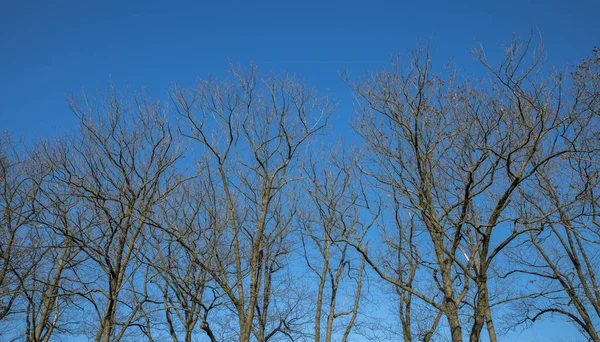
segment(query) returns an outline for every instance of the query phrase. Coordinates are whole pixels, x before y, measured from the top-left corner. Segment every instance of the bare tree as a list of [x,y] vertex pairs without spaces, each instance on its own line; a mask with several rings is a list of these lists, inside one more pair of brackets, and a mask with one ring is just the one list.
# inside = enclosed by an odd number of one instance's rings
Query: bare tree
[[[436,68],[428,49],[420,49],[359,81],[345,80],[355,94],[357,117],[354,127],[363,144],[351,161],[346,155],[319,151],[310,143],[326,129],[333,107],[327,99],[289,75],[260,75],[253,64],[247,69],[232,64],[226,80],[203,79],[192,89],[175,89],[170,96],[179,118],[177,130],[168,123],[169,108],[143,94],[125,95],[112,88],[97,101],[84,96],[69,100],[80,126],[71,135],[43,142],[31,152],[5,135],[0,137],[0,334],[17,340],[44,341],[85,334],[96,341],[116,341],[133,339],[191,341],[199,338],[213,341],[348,340],[367,331],[369,293],[381,294],[398,318],[391,330],[384,321],[371,326],[406,341],[462,340],[497,342],[499,326],[528,325],[550,314],[571,321],[588,340],[600,340],[600,220],[600,49],[577,65],[571,74],[544,68],[544,50],[531,38],[511,41],[498,63],[490,62],[481,47],[473,53],[487,73],[477,79],[450,68]],[[377,274],[384,293],[369,287],[368,274]],[[498,319],[506,306],[513,309],[510,321]]]
[[305,257],[308,268],[315,274],[318,284],[316,291],[316,301],[314,305],[314,341],[331,341],[335,339],[347,341],[358,318],[360,301],[363,294],[363,280],[365,261],[359,256],[353,255],[353,251],[345,241],[361,232],[367,231],[361,215],[364,211],[362,207],[363,198],[359,187],[355,188],[358,183],[351,175],[353,169],[339,161],[335,162],[335,156],[331,155],[328,159],[332,160],[331,164],[311,161],[305,169],[307,203],[300,218],[300,223]]
[[4,323],[10,320],[12,325],[16,327],[18,318],[12,316],[18,316],[26,310],[26,304],[21,300],[28,284],[32,281],[33,271],[40,259],[38,254],[36,241],[29,239],[35,229],[35,220],[38,213],[35,209],[34,202],[39,193],[38,176],[34,169],[25,149],[21,143],[15,143],[7,133],[0,136],[0,296],[0,322]]
[[563,78],[559,75],[542,76],[542,49],[532,48],[532,38],[522,42],[514,40],[505,50],[506,56],[496,67],[489,64],[482,50],[476,50],[476,56],[488,70],[488,77],[479,83],[471,80],[458,82],[456,73],[451,73],[447,78],[435,73],[428,52],[421,50],[415,52],[406,64],[396,63],[391,70],[382,70],[360,83],[351,85],[358,99],[360,117],[356,128],[370,152],[370,164],[363,167],[365,175],[372,178],[378,186],[399,199],[406,216],[411,216],[419,226],[423,227],[429,239],[424,247],[433,258],[420,263],[427,265],[429,282],[437,288],[437,293],[395,279],[362,250],[369,264],[385,279],[441,311],[445,317],[453,341],[463,341],[465,316],[472,325],[469,333],[471,341],[479,341],[484,325],[492,342],[497,340],[492,311],[490,288],[494,281],[494,266],[502,261],[504,249],[534,230],[532,223],[542,220],[546,215],[519,217],[518,204],[523,191],[537,182],[537,172],[551,162],[577,150],[572,140],[584,135],[587,127],[580,124],[590,116],[589,112],[573,111],[575,104],[566,100]]
[[7,336],[16,337],[23,336],[29,341],[48,341],[55,330],[62,330],[63,324],[58,320],[64,309],[62,293],[60,293],[60,284],[66,264],[73,254],[71,249],[61,247],[59,239],[48,229],[49,217],[55,220],[60,216],[53,216],[43,205],[46,184],[45,177],[48,173],[48,169],[36,156],[35,152],[26,151],[23,142],[15,144],[7,134],[0,140],[0,165],[2,184],[2,243],[0,247],[2,258],[2,272],[0,277],[3,297],[2,318],[7,318],[6,324],[14,329],[6,332]]
[[414,215],[405,217],[401,199],[398,194],[392,190],[390,204],[393,217],[388,224],[382,223],[382,227],[385,227],[383,251],[393,251],[394,259],[387,254],[380,257],[378,261],[390,275],[393,275],[394,282],[392,282],[393,292],[397,299],[397,311],[401,326],[401,333],[404,341],[408,342],[414,339],[425,342],[433,340],[442,315],[442,311],[433,309],[404,287],[394,284],[404,284],[410,288],[416,288],[416,283],[420,280],[419,276],[427,268],[427,264],[423,262],[425,258],[420,255],[424,241],[420,236],[422,231],[415,222]]
[[197,144],[210,158],[211,179],[218,195],[219,213],[223,216],[222,225],[218,227],[220,239],[211,265],[199,259],[200,265],[208,270],[228,299],[237,317],[240,341],[249,341],[252,334],[259,341],[266,341],[280,334],[289,336],[293,318],[293,301],[288,306],[278,294],[290,285],[283,279],[285,258],[288,253],[288,237],[296,210],[295,205],[296,199],[287,191],[296,176],[295,165],[302,147],[307,145],[309,139],[325,127],[331,108],[327,101],[289,76],[277,77],[270,75],[260,78],[254,65],[246,71],[234,66],[229,70],[233,79],[226,81],[202,80],[195,91],[176,90],[174,98],[184,122],[183,133]]
[[[539,282],[543,289],[535,292],[525,307],[527,320],[534,322],[544,314],[559,314],[572,322],[592,341],[599,340],[600,336],[597,327],[600,322],[600,290],[598,286],[600,267],[596,254],[599,247],[599,229],[597,216],[598,204],[598,168],[591,165],[589,161],[564,161],[559,170],[555,168],[552,176],[540,172],[540,187],[538,194],[545,197],[543,204],[532,203],[530,210],[553,212],[545,221],[539,223],[538,230],[530,232],[530,242],[539,258],[523,258],[520,264],[528,266],[519,272],[531,276],[532,282]],[[568,173],[573,183],[566,185],[560,178],[566,179]],[[577,179],[577,173],[583,176],[585,180]],[[575,170],[570,169],[569,164],[574,164]]]
[[78,287],[73,291],[87,302],[84,310],[96,316],[89,324],[98,328],[93,334],[96,341],[117,341],[124,337],[129,327],[136,324],[141,309],[140,304],[128,299],[136,297],[137,290],[132,285],[143,279],[136,256],[141,247],[140,243],[157,204],[164,200],[179,183],[178,177],[174,177],[174,165],[181,156],[165,116],[165,110],[159,103],[150,101],[146,96],[135,96],[130,100],[111,87],[106,98],[95,104],[85,96],[81,101],[74,99],[70,102],[72,110],[80,120],[80,128],[76,135],[52,145],[48,145],[45,150],[46,158],[51,164],[53,172],[52,182],[65,191],[61,196],[66,201],[74,201],[76,215],[72,224],[56,227],[65,240],[75,245],[85,257],[85,262],[80,264],[77,270]]
[[571,110],[577,114],[577,125],[590,127],[571,139],[574,151],[549,163],[537,172],[537,185],[527,193],[523,216],[537,215],[545,219],[535,223],[537,229],[530,232],[528,244],[530,255],[521,255],[518,259],[522,267],[515,271],[528,277],[533,285],[527,300],[520,306],[526,311],[525,322],[534,322],[544,315],[559,315],[572,322],[591,341],[600,340],[600,290],[599,285],[600,259],[596,256],[600,246],[599,200],[600,182],[599,154],[600,148],[598,144],[600,117],[600,68],[597,64],[599,51],[596,47],[594,57],[584,59],[573,74],[573,97],[577,100]]
[[207,268],[202,266],[212,264],[211,257],[216,254],[214,250],[219,244],[218,227],[223,223],[218,221],[222,216],[217,212],[220,208],[216,203],[217,196],[210,187],[211,182],[201,177],[183,183],[161,206],[158,225],[162,229],[154,231],[150,240],[153,245],[153,252],[147,257],[147,261],[156,271],[156,281],[160,286],[162,293],[162,307],[169,333],[173,341],[179,341],[179,330],[184,330],[183,341],[190,342],[197,330],[202,330],[211,341],[217,341],[218,334],[214,329],[215,321],[208,316],[223,304],[221,298],[222,294],[217,288]]
[[424,254],[433,256],[432,260],[422,260],[427,263],[430,280],[438,288],[432,293],[429,287],[421,289],[412,284],[410,277],[404,279],[385,271],[384,265],[371,258],[363,247],[358,247],[370,265],[386,280],[444,313],[454,341],[462,341],[462,328],[459,315],[459,307],[469,290],[470,259],[460,259],[458,248],[462,240],[462,221],[466,220],[474,186],[480,185],[481,181],[453,175],[452,172],[474,173],[482,162],[480,157],[470,155],[464,140],[459,142],[460,133],[469,133],[464,124],[466,120],[459,116],[458,95],[453,94],[455,86],[453,80],[445,81],[433,73],[429,55],[425,52],[417,51],[412,57],[405,69],[399,64],[394,65],[393,70],[377,72],[370,80],[352,86],[359,101],[361,117],[356,129],[363,138],[373,159],[366,161],[376,166],[369,170],[366,163],[362,168],[365,174],[374,178],[376,184],[394,198],[398,206],[403,208],[414,217],[429,235],[431,252]]
[[61,235],[55,233],[57,227],[68,223],[68,213],[60,210],[65,208],[55,208],[54,212],[47,206],[38,206],[37,210],[43,216],[37,220],[37,227],[28,234],[30,241],[35,242],[35,249],[29,254],[38,261],[31,268],[31,279],[23,279],[23,296],[27,302],[27,328],[26,333],[27,341],[48,341],[57,334],[68,334],[73,332],[69,327],[72,322],[73,300],[71,290],[72,281],[68,278],[74,271],[81,260],[77,258],[79,250],[69,239],[63,239]]

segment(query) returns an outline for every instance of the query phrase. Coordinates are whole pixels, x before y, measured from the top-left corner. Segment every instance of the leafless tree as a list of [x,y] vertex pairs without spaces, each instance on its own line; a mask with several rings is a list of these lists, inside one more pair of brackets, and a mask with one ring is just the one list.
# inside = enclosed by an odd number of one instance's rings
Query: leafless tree
[[137,324],[138,315],[141,311],[141,305],[133,300],[139,292],[133,285],[144,279],[136,254],[142,247],[140,243],[158,203],[164,200],[179,183],[179,178],[174,176],[174,165],[182,154],[177,148],[170,126],[166,120],[164,107],[142,95],[136,95],[130,98],[120,94],[112,86],[105,98],[95,102],[86,97],[70,100],[71,108],[80,120],[78,133],[53,144],[48,144],[44,150],[46,160],[50,161],[53,172],[51,181],[65,192],[60,196],[75,205],[73,223],[56,227],[64,239],[78,248],[86,260],[76,268],[77,287],[74,292],[86,301],[84,308],[91,318],[87,323],[97,329],[90,332],[96,341],[117,341],[124,337],[129,327]]
[[37,214],[34,204],[35,200],[39,193],[38,179],[40,175],[35,173],[23,144],[12,140],[7,132],[0,137],[0,296],[0,321],[4,325],[9,319],[14,327],[18,326],[11,316],[22,313],[26,308],[21,304],[25,290],[33,275],[33,269],[39,261],[39,257],[36,252],[36,242],[28,239],[35,229],[34,225]]
[[150,240],[153,245],[153,252],[146,260],[155,269],[157,282],[162,291],[162,307],[169,333],[173,341],[179,341],[179,330],[184,330],[183,341],[190,342],[198,330],[202,330],[211,341],[218,341],[219,333],[213,329],[218,320],[211,320],[210,313],[214,315],[215,309],[223,305],[221,299],[222,293],[218,291],[207,268],[202,265],[211,265],[211,256],[215,255],[219,240],[217,227],[221,226],[219,210],[220,206],[216,206],[218,197],[210,187],[211,183],[209,179],[199,177],[183,183],[161,206],[158,225],[162,229],[154,231]]
[[182,130],[184,135],[196,142],[199,150],[209,156],[212,185],[220,197],[211,200],[218,201],[220,218],[217,226],[218,246],[208,260],[197,259],[198,263],[207,270],[227,298],[237,317],[240,341],[249,341],[252,335],[259,341],[266,341],[279,335],[286,336],[291,334],[294,318],[294,301],[283,297],[291,295],[290,284],[284,277],[286,256],[289,252],[288,238],[296,211],[296,200],[289,190],[297,174],[295,166],[303,147],[307,146],[311,137],[317,134],[325,127],[331,108],[327,100],[289,76],[277,77],[273,75],[259,76],[253,64],[248,71],[234,65],[230,71],[231,79],[221,82],[210,79],[200,81],[196,89],[192,91],[179,90],[174,93],[174,100],[183,119]]
[[[597,327],[600,321],[600,300],[598,282],[599,263],[596,254],[600,247],[597,214],[598,206],[598,169],[588,161],[576,160],[566,160],[552,172],[553,176],[540,172],[540,187],[535,198],[544,197],[544,201],[540,203],[531,203],[530,211],[554,212],[546,220],[538,224],[538,230],[530,232],[530,241],[533,251],[527,258],[521,258],[521,264],[527,266],[518,272],[528,275],[531,282],[542,288],[532,292],[531,298],[524,307],[526,314],[525,319],[534,322],[542,316],[548,314],[558,314],[573,322],[592,341],[600,339]],[[586,180],[578,179],[577,174],[583,176]],[[570,179],[571,183],[565,184],[564,179]]]
[[[83,96],[69,100],[80,126],[72,134],[44,141],[30,151],[7,135],[0,136],[0,334],[17,340],[44,341],[85,334],[96,341],[146,340],[275,341],[284,340],[347,341],[373,327],[406,341],[462,340],[497,342],[499,327],[527,326],[549,314],[572,322],[588,340],[600,340],[600,220],[600,49],[568,73],[544,68],[544,49],[531,38],[511,41],[498,63],[491,63],[481,47],[473,52],[486,74],[476,78],[449,67],[436,68],[428,49],[421,49],[356,82],[345,79],[356,97],[358,151],[325,153],[311,144],[326,128],[333,108],[328,99],[289,75],[259,74],[255,64],[246,69],[233,64],[224,80],[204,79],[193,89],[175,88],[170,98],[178,116],[178,127],[170,127],[169,108],[143,94],[121,94],[113,86],[97,100]],[[398,318],[392,330],[383,322],[371,322],[365,302],[378,294]],[[373,288],[368,275],[376,275],[384,290]],[[511,308],[511,321],[499,319],[506,308]]]
[[[347,341],[357,320],[364,286],[363,281],[365,261],[360,256],[354,255],[354,251],[345,242],[348,238],[367,231],[364,220],[360,215],[366,210],[362,207],[363,195],[352,175],[353,169],[339,160],[332,154],[328,163],[312,161],[305,168],[307,205],[303,207],[303,214],[299,218],[306,262],[308,267],[315,275],[318,285],[316,291],[316,300],[314,304],[314,341],[330,341],[338,339]],[[328,155],[324,152],[319,155]]]
[[401,334],[405,342],[415,339],[426,342],[433,340],[442,315],[442,311],[433,309],[414,296],[412,292],[401,286],[394,285],[394,283],[404,284],[410,288],[416,288],[415,284],[419,281],[419,276],[427,266],[423,261],[424,257],[420,255],[424,242],[421,236],[422,229],[418,227],[413,215],[405,216],[400,197],[392,190],[390,205],[392,219],[389,224],[382,223],[382,227],[386,228],[384,234],[383,251],[393,251],[394,258],[390,258],[389,253],[379,258],[378,262],[394,277],[393,291],[397,301],[397,311],[401,326]]
[[600,291],[599,284],[600,260],[597,255],[600,248],[600,227],[598,219],[600,181],[599,146],[600,104],[600,67],[597,63],[598,49],[594,49],[594,56],[583,60],[572,74],[574,104],[570,109],[576,116],[576,124],[589,129],[579,129],[579,136],[572,136],[570,140],[574,151],[552,161],[538,171],[536,186],[528,190],[522,216],[536,215],[545,219],[535,223],[537,230],[530,231],[527,252],[519,255],[518,260],[522,267],[514,271],[527,277],[532,285],[526,301],[520,306],[527,314],[520,322],[534,322],[544,315],[555,315],[562,316],[573,323],[591,341],[600,340]]
[[[434,72],[428,50],[418,50],[406,63],[396,62],[391,70],[382,70],[361,82],[351,85],[357,97],[360,117],[356,127],[370,153],[370,164],[363,167],[364,173],[383,189],[399,199],[406,216],[411,216],[416,224],[423,227],[429,239],[426,249],[433,259],[422,259],[421,263],[427,266],[429,282],[437,287],[437,293],[395,279],[363,251],[368,263],[385,279],[442,312],[445,317],[453,341],[462,341],[464,332],[469,331],[470,341],[479,341],[484,325],[492,342],[497,340],[492,311],[490,287],[495,280],[493,269],[502,262],[504,249],[534,229],[532,223],[542,220],[547,215],[520,217],[517,208],[523,191],[537,182],[537,172],[551,162],[578,150],[572,141],[585,134],[587,126],[581,125],[591,114],[574,110],[575,103],[566,100],[565,83],[560,75],[543,76],[543,49],[533,47],[532,38],[521,42],[514,40],[505,50],[505,57],[496,67],[489,64],[482,50],[476,50],[475,55],[488,70],[488,79],[460,81],[455,71],[446,76]],[[463,316],[473,325],[465,331]]]
[[79,250],[69,239],[63,239],[61,234],[54,234],[70,223],[68,209],[54,200],[58,198],[46,199],[47,190],[42,186],[42,195],[35,209],[41,215],[36,221],[36,229],[31,231],[28,237],[35,245],[30,254],[32,259],[38,260],[31,268],[31,279],[23,279],[24,294],[27,304],[26,314],[27,326],[26,333],[27,341],[49,341],[51,337],[61,334],[74,333],[69,327],[72,323],[73,308],[73,295],[70,291],[72,282],[70,278],[81,259],[77,258]]

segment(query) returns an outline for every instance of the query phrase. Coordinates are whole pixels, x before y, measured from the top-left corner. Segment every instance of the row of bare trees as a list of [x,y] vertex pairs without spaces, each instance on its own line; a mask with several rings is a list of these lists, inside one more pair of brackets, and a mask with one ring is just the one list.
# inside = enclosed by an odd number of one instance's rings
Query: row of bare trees
[[427,50],[421,49],[360,80],[343,79],[356,97],[353,144],[335,145],[324,140],[334,107],[328,99],[289,75],[260,75],[255,67],[232,66],[227,80],[204,79],[193,89],[175,88],[167,105],[141,93],[131,95],[112,88],[97,98],[77,97],[68,102],[80,125],[71,134],[29,145],[6,134],[0,139],[0,340],[49,341],[75,337],[98,341],[150,340],[201,341],[339,341],[374,340],[431,341],[498,341],[507,330],[524,328],[549,315],[575,324],[584,340],[600,341],[600,185],[600,70],[598,49],[569,72],[549,71],[543,66],[544,52],[529,39],[504,47],[505,58],[495,65],[479,48],[474,54],[487,72],[476,79],[450,68],[437,70]]

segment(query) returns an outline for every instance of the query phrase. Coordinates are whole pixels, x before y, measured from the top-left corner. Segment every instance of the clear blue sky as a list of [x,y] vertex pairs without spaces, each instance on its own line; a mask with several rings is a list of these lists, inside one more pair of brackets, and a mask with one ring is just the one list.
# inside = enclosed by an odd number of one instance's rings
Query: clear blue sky
[[[164,99],[172,83],[193,84],[198,77],[225,74],[229,58],[244,64],[254,59],[261,70],[286,71],[299,74],[312,85],[341,101],[336,116],[342,127],[351,113],[350,97],[346,88],[339,80],[338,73],[346,69],[354,76],[387,64],[391,56],[415,47],[417,43],[431,41],[438,61],[454,58],[460,69],[470,69],[474,65],[469,52],[480,40],[492,57],[498,53],[500,44],[509,41],[514,33],[524,37],[537,28],[543,33],[549,63],[564,66],[590,54],[592,47],[600,44],[600,1],[440,1],[261,1],[195,1],[185,2],[123,1],[2,1],[0,5],[0,129],[31,138],[56,134],[73,126],[74,122],[64,99],[72,91],[105,89],[110,78],[122,87],[127,82],[131,88],[145,87],[155,96]],[[547,324],[533,333],[542,342],[557,336],[558,326]],[[520,340],[530,340],[533,335],[528,335]]]
[[29,137],[48,134],[72,126],[74,121],[66,106],[65,97],[72,91],[105,89],[111,77],[121,87],[126,82],[133,88],[147,87],[153,95],[164,98],[173,81],[192,85],[198,77],[224,74],[229,58],[244,63],[255,60],[262,70],[284,70],[300,74],[312,85],[330,93],[341,101],[337,115],[343,122],[351,110],[347,89],[339,81],[338,72],[346,69],[357,76],[367,70],[386,64],[392,55],[414,47],[420,42],[431,40],[439,62],[453,56],[460,68],[467,69],[473,65],[468,51],[480,40],[492,54],[499,51],[499,44],[510,40],[513,32],[525,37],[535,28],[543,33],[550,61],[563,65],[589,54],[593,45],[600,45],[600,1],[497,1],[493,2],[479,1],[311,1],[203,1],[177,2],[129,1],[3,1],[0,6],[0,129],[7,129],[17,135],[25,134]]

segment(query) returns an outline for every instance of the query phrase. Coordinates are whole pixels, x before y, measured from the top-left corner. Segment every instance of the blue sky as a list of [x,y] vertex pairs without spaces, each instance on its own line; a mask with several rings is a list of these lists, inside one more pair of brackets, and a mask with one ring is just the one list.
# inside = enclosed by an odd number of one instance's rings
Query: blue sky
[[255,60],[261,70],[284,70],[300,74],[310,84],[338,99],[341,103],[336,116],[344,123],[352,110],[347,89],[339,80],[338,73],[345,70],[358,77],[367,70],[386,65],[391,56],[415,47],[419,42],[431,41],[438,62],[453,58],[461,69],[470,69],[474,64],[469,52],[480,40],[492,56],[499,51],[500,43],[509,41],[514,33],[524,37],[538,28],[543,34],[550,62],[561,66],[589,54],[593,46],[600,44],[600,25],[595,17],[600,11],[600,1],[501,1],[487,3],[483,1],[458,2],[346,1],[218,1],[175,2],[131,1],[61,1],[53,2],[4,0],[0,6],[0,128],[28,137],[51,134],[73,125],[74,121],[66,105],[65,97],[71,92],[84,89],[91,93],[106,87],[110,78],[120,86],[127,84],[134,89],[145,87],[155,96],[164,98],[172,83],[193,84],[198,77],[224,74],[230,58],[243,64]]
[[[420,42],[430,42],[438,62],[453,58],[459,68],[475,73],[478,69],[469,52],[479,41],[485,46],[491,59],[498,55],[500,44],[510,41],[514,33],[525,38],[533,30],[542,32],[548,54],[547,63],[562,66],[579,62],[579,58],[589,55],[593,46],[600,45],[600,1],[415,1],[411,2],[395,1],[215,1],[165,2],[141,1],[3,1],[0,5],[0,128],[17,136],[26,135],[29,139],[58,134],[76,123],[65,101],[69,93],[84,90],[90,93],[105,88],[111,78],[119,87],[128,84],[131,89],[145,88],[156,97],[165,98],[174,81],[189,86],[199,77],[224,75],[230,59],[244,64],[254,60],[262,71],[286,71],[297,74],[319,90],[330,93],[340,104],[335,115],[342,134],[352,111],[351,100],[347,87],[339,81],[339,72],[347,70],[356,78],[369,70],[386,65],[392,56],[415,47]],[[530,333],[506,340],[532,340],[534,335],[542,342],[558,337],[564,325],[545,323]]]

